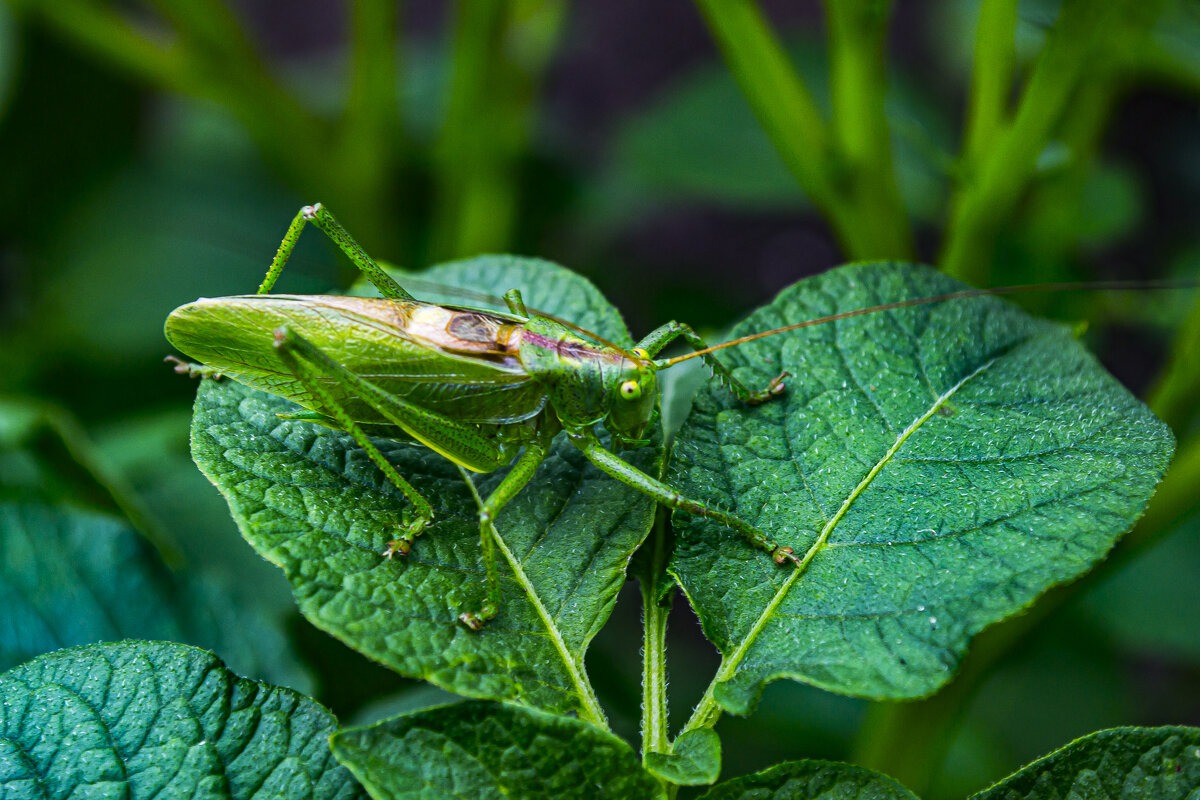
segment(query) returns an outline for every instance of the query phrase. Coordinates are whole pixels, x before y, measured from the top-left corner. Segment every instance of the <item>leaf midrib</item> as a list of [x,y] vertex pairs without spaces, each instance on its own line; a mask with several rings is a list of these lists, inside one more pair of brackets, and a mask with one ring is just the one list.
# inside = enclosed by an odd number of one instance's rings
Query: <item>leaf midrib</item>
[[905,442],[967,383],[988,369],[997,361],[993,357],[965,376],[936,399],[929,409],[909,425],[899,436],[894,443],[847,497],[832,518],[828,521],[815,541],[806,552],[800,563],[768,603],[761,614],[734,650],[722,660],[722,664],[685,729],[690,730],[706,711],[705,706],[714,702],[713,693],[716,686],[730,679],[737,668],[774,614],[815,557],[825,546],[827,540],[853,503],[865,490],[884,467],[889,463]]
[[[503,537],[498,529],[493,528],[493,534],[497,548],[509,563],[517,583],[524,591],[528,600],[545,626],[547,634],[561,658],[581,703],[581,716],[603,729],[608,729],[607,720],[595,694],[580,664],[576,661],[566,643],[562,633],[543,602],[536,588],[525,572],[522,564]],[[484,503],[468,473],[459,466],[464,480],[481,509]]]

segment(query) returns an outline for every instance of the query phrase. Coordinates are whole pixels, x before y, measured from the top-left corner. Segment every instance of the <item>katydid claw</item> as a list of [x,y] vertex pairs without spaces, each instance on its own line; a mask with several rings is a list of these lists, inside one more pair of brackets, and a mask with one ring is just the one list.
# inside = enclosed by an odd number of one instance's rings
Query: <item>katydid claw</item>
[[209,378],[215,380],[219,380],[223,378],[224,374],[215,369],[191,362],[187,362],[173,355],[169,355],[164,358],[165,363],[174,364],[173,369],[175,373],[193,378]]
[[465,626],[472,631],[480,631],[483,627],[483,621],[475,614],[471,612],[463,612],[458,616],[458,620]]
[[795,566],[800,566],[801,562],[794,554],[794,549],[789,546],[776,547],[772,553],[772,558],[775,563],[782,565],[786,561],[791,561]]

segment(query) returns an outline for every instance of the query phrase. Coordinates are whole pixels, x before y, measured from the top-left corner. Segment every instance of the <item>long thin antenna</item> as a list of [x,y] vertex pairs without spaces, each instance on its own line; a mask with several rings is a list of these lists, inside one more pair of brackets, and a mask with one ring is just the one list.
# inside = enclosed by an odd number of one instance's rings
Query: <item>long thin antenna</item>
[[778,334],[835,321],[884,311],[943,302],[950,300],[987,296],[1035,292],[1086,291],[1123,291],[1192,288],[1200,287],[1200,279],[1181,279],[1177,280],[1141,280],[1086,282],[1067,282],[1005,286],[983,289],[968,289],[937,295],[908,299],[829,315],[745,336],[657,363],[661,369],[720,350]]

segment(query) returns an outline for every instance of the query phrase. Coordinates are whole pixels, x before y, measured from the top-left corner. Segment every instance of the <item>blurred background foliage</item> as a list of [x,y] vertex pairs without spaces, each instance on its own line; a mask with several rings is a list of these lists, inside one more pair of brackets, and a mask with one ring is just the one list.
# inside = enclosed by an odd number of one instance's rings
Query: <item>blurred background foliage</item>
[[[0,8],[0,562],[0,670],[59,645],[126,636],[181,639],[213,648],[239,672],[311,691],[349,723],[431,703],[434,693],[365,662],[297,617],[284,578],[242,544],[221,500],[191,463],[186,437],[193,384],[163,366],[162,322],[171,309],[194,298],[252,291],[297,207],[320,200],[377,256],[411,268],[482,252],[514,252],[554,259],[588,276],[624,310],[635,334],[673,317],[718,331],[786,285],[848,259],[919,258],[978,285],[1200,275],[1200,5],[1190,0],[832,0],[828,3],[736,0],[436,0],[274,3],[262,0],[4,0]],[[790,758],[850,759],[888,772],[931,798],[961,796],[1083,733],[1114,725],[1200,724],[1200,551],[1194,489],[1200,468],[1195,409],[1200,393],[1200,304],[1195,291],[1136,295],[1078,293],[1022,297],[1035,311],[1088,325],[1088,338],[1115,375],[1150,402],[1181,438],[1178,461],[1144,520],[1099,573],[981,636],[955,685],[919,704],[871,706],[788,682],[775,683],[755,716],[721,722],[727,777]],[[627,592],[588,657],[595,684],[621,733],[634,736],[639,712],[637,593]],[[671,632],[673,712],[684,716],[718,665],[689,611],[677,602]],[[348,284],[350,270],[316,237],[305,238],[280,289],[311,293]]]

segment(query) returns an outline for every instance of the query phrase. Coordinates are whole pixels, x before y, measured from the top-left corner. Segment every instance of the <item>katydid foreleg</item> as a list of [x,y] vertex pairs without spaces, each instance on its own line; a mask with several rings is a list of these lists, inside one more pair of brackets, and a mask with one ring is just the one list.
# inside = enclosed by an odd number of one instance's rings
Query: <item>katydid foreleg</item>
[[[731,371],[721,361],[711,354],[706,353],[701,356],[718,378],[740,401],[750,405],[758,405],[779,395],[784,389],[783,380],[791,374],[785,371],[772,380],[764,389],[753,391],[733,376]],[[654,330],[636,345],[636,349],[644,352],[649,357],[656,356],[664,347],[677,338],[682,337],[695,351],[703,351],[709,346],[690,326],[676,321],[672,321]]]
[[770,539],[765,533],[733,514],[707,506],[703,502],[685,497],[669,486],[639,470],[604,448],[591,431],[569,434],[574,442],[591,462],[602,471],[621,482],[646,494],[658,502],[672,509],[715,520],[741,533],[755,546],[769,553],[775,562],[781,564],[788,560],[799,566],[800,560],[794,556],[792,547],[781,546]]
[[392,299],[413,300],[413,297],[380,268],[321,203],[302,207],[291,223],[274,257],[266,275],[256,293],[267,294],[276,282],[292,252],[305,225],[310,222],[316,225],[329,239],[333,241],[360,271],[365,275],[384,297]]

